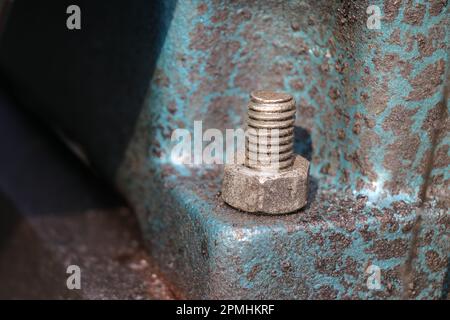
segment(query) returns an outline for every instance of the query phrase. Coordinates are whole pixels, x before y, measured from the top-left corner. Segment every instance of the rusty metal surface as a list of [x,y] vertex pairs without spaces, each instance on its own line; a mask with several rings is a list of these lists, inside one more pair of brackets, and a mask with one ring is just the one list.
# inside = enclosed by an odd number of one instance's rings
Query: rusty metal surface
[[160,56],[148,97],[147,110],[142,112],[141,117],[148,117],[150,138],[149,143],[155,163],[166,161],[170,148],[170,133],[177,127],[191,128],[194,119],[204,119],[205,128],[233,128],[242,124],[247,93],[255,88],[269,88],[282,89],[293,93],[299,107],[296,125],[308,130],[313,140],[311,173],[330,186],[342,185],[375,201],[387,198],[394,200],[418,201],[425,183],[426,170],[432,161],[431,154],[435,149],[435,158],[430,178],[429,196],[447,199],[448,181],[448,111],[443,94],[447,67],[448,19],[446,3],[439,1],[416,5],[411,1],[376,1],[385,14],[381,31],[368,30],[366,26],[368,1],[335,1],[249,2],[237,2],[217,1],[212,3],[192,2],[177,5],[172,24]]
[[[318,190],[315,182],[311,180],[309,205],[297,214],[273,217],[252,215],[237,211],[224,204],[220,196],[221,171],[204,174],[199,172],[196,178],[176,178],[166,177],[163,184],[142,191],[151,190],[154,198],[151,206],[159,211],[150,211],[140,207],[146,214],[141,216],[141,224],[145,226],[144,233],[156,260],[160,262],[165,271],[189,298],[229,298],[242,297],[260,299],[268,298],[287,299],[382,299],[407,297],[416,299],[430,298],[437,299],[446,294],[443,284],[447,269],[448,240],[446,236],[449,221],[446,208],[428,204],[422,209],[404,202],[395,202],[390,206],[381,208],[368,204],[368,197],[358,197],[335,190]],[[366,285],[367,278],[366,269],[371,263],[381,267],[382,290],[369,290]],[[137,186],[134,193],[136,198],[144,196]],[[405,280],[413,290],[404,292]],[[423,218],[421,223],[416,222],[420,211]],[[156,234],[164,234],[164,237],[152,237]]]
[[[211,2],[178,2],[157,66],[144,108],[117,180],[118,185],[134,204],[153,253],[169,275],[192,298],[333,298],[344,299],[391,298],[438,299],[445,295],[445,279],[448,269],[449,239],[448,180],[448,105],[443,93],[447,67],[448,19],[446,3],[436,1],[416,5],[409,1],[375,1],[384,11],[383,28],[377,32],[365,28],[367,1],[331,1],[245,2],[215,1]],[[246,216],[224,206],[219,197],[220,168],[191,167],[172,164],[170,160],[170,133],[176,128],[192,129],[193,120],[204,119],[204,128],[236,128],[242,123],[247,92],[255,88],[273,88],[292,92],[299,103],[296,125],[307,132],[294,145],[300,154],[311,159],[310,205],[296,214],[277,218]],[[366,269],[373,264],[381,268],[382,289],[368,290]],[[186,277],[194,280],[188,286],[183,281]]]
[[[236,1],[159,1],[159,19],[141,23],[148,29],[160,30],[166,36],[159,39],[160,51],[144,50],[150,40],[145,32],[130,45],[130,52],[142,53],[127,61],[155,61],[154,71],[132,78],[126,69],[111,69],[110,60],[102,58],[95,41],[64,41],[58,52],[96,53],[92,65],[74,57],[68,77],[58,78],[63,72],[49,66],[63,66],[64,62],[52,64],[45,57],[52,49],[29,46],[9,35],[0,61],[18,90],[48,107],[43,111],[27,102],[27,107],[59,127],[86,148],[89,159],[103,175],[114,181],[136,210],[151,255],[165,274],[189,298],[394,298],[435,299],[445,296],[448,289],[449,221],[449,137],[448,98],[444,93],[448,64],[448,1],[425,1],[394,0],[376,1]],[[248,92],[259,87],[292,92],[298,104],[294,150],[311,161],[309,205],[295,214],[276,218],[241,214],[220,201],[221,168],[179,166],[170,162],[171,134],[175,128],[192,129],[194,120],[203,119],[204,128],[235,128],[242,125]],[[383,12],[382,28],[376,31],[365,28],[368,4],[378,5]],[[372,263],[382,270],[382,290],[367,290],[365,269]],[[101,34],[102,29],[90,28],[88,39],[104,38],[107,58],[124,48]],[[134,33],[118,22],[136,16],[125,10],[124,19],[101,21]],[[95,96],[83,72],[91,73],[102,94]],[[19,39],[33,39],[32,29],[22,28]],[[142,82],[150,83],[142,106]],[[44,39],[55,40],[49,24]],[[37,60],[26,53],[37,49]],[[127,91],[132,98],[127,110]],[[71,113],[59,107],[66,104]]]

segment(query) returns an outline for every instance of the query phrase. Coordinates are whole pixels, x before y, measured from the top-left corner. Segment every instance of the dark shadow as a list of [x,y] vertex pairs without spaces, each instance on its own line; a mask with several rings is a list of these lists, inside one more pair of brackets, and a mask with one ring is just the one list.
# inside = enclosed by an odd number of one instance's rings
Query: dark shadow
[[[5,299],[22,298],[53,298],[57,297],[80,298],[80,292],[68,290],[64,287],[65,282],[59,280],[66,278],[64,262],[61,258],[59,248],[78,248],[72,241],[61,242],[61,238],[74,239],[73,232],[78,232],[80,239],[84,239],[83,230],[76,227],[89,217],[105,214],[116,220],[117,208],[126,206],[122,198],[87,167],[51,132],[35,118],[22,112],[13,101],[3,94],[0,89],[0,145],[2,152],[0,159],[0,297]],[[79,254],[77,260],[83,260],[83,255]],[[95,218],[90,220],[95,223],[101,226]]]
[[[36,119],[23,113],[12,100],[5,96],[0,89],[0,145],[2,152],[0,159],[0,189],[11,204],[23,215],[50,214],[67,214],[85,211],[89,209],[114,208],[125,206],[124,200],[112,190],[110,186],[96,176],[62,143],[44,126]],[[4,214],[3,209],[0,214]]]
[[[310,134],[307,130],[299,126],[295,126],[294,131],[295,140],[294,145],[294,152],[304,157],[309,161],[311,161],[313,150],[312,142]],[[317,179],[310,175],[309,177],[308,196],[308,201],[307,205],[300,210],[308,210],[315,199],[318,189],[318,183]]]
[[308,200],[307,205],[302,209],[305,210],[309,210],[309,209],[311,205],[315,200],[318,190],[318,180],[312,176],[310,174],[309,178],[308,189]]
[[4,247],[8,244],[7,242],[13,233],[16,226],[19,222],[20,216],[11,200],[4,195],[0,189],[0,254]]
[[[0,40],[0,85],[8,94],[8,98],[0,92],[0,145],[2,152],[0,159],[0,295],[4,298],[29,298],[78,297],[80,293],[65,289],[65,267],[68,260],[84,261],[92,278],[102,278],[101,274],[92,276],[98,263],[102,272],[111,266],[112,253],[134,243],[126,235],[122,211],[108,210],[126,206],[122,198],[105,182],[83,164],[49,128],[49,124],[62,130],[70,139],[83,145],[92,160],[105,159],[105,163],[93,163],[110,182],[114,180],[114,175],[134,131],[167,29],[170,23],[175,1],[123,0],[119,1],[95,0],[51,0],[37,1],[15,0]],[[66,29],[67,7],[74,4],[81,8],[81,30]],[[103,294],[112,277],[107,276],[99,290]],[[124,276],[118,276],[121,286],[128,281],[129,267]],[[98,243],[107,249],[96,253]],[[115,229],[112,236],[102,228]],[[108,214],[108,224],[100,217]]]
[[294,149],[295,153],[300,155],[307,159],[309,161],[311,161],[312,153],[313,150],[311,137],[308,131],[305,129],[301,127],[297,126],[295,126],[294,130],[295,140],[294,145]]
[[[46,121],[61,128],[69,138],[83,145],[94,163],[108,179],[112,180],[132,135],[146,95],[155,66],[171,20],[176,1],[172,0],[122,0],[118,1],[96,0],[57,0],[37,1],[15,0],[13,4],[0,43],[0,68],[2,75],[10,85],[12,92],[25,108]],[[69,16],[66,12],[68,5],[78,5],[81,10],[81,30],[67,30],[66,21]]]
[[450,299],[450,257],[447,257],[447,268],[445,277],[444,277],[442,294],[441,295],[441,299],[445,300]]

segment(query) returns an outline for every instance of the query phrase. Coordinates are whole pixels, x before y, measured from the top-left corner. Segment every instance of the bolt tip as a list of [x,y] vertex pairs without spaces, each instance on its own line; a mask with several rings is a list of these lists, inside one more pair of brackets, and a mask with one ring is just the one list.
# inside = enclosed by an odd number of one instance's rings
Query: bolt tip
[[293,99],[292,95],[289,94],[284,92],[279,92],[267,90],[256,90],[251,92],[250,97],[251,100],[257,103],[278,103],[287,102]]

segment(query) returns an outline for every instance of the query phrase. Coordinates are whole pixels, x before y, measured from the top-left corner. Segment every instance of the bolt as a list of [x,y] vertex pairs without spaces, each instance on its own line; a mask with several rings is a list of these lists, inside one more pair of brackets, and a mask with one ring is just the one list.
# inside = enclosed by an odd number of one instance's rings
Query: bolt
[[281,214],[295,211],[307,204],[307,190],[309,167],[309,162],[301,156],[294,154],[294,143],[295,101],[290,94],[268,91],[255,91],[250,94],[250,101],[248,107],[248,113],[245,152],[245,158],[242,163],[225,165],[224,178],[222,188],[222,197],[225,202],[238,209],[249,212],[258,212],[270,214]]
[[246,146],[246,166],[261,171],[284,169],[291,167],[293,163],[294,124],[295,120],[295,101],[291,95],[283,93],[276,93],[268,91],[256,91],[251,93],[251,100],[248,107],[248,112]]

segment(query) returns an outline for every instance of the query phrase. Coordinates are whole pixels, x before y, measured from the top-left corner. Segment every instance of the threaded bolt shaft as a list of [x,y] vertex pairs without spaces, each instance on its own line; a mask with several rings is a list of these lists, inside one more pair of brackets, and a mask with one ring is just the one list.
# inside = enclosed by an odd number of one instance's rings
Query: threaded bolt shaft
[[259,91],[253,91],[250,95],[250,102],[248,108],[247,130],[245,158],[245,164],[247,167],[261,171],[284,170],[292,166],[294,158],[293,146],[294,140],[294,127],[296,107],[294,98],[290,94],[261,90]]

